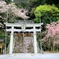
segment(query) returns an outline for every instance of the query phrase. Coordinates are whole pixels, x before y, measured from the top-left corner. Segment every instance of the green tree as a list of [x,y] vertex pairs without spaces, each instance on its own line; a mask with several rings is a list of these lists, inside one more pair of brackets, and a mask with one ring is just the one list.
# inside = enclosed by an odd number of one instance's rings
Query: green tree
[[46,0],[28,0],[28,2],[26,6],[29,10],[31,12],[29,12],[31,20],[32,18],[33,20],[35,16],[34,15],[34,11],[37,6],[46,4],[50,4],[50,5],[54,4],[58,7],[59,7],[58,2],[58,0],[57,1],[55,0],[48,0],[50,1]]
[[[56,17],[59,16],[59,13],[58,12],[59,12],[59,9],[57,7],[55,7],[55,5],[47,5],[48,4],[40,5],[40,6],[36,7],[35,11],[34,12],[36,18],[33,20],[37,22],[40,22],[40,18],[41,18],[41,20],[44,24],[50,23],[54,21],[56,21],[59,20],[59,17]],[[39,18],[39,17],[41,17]]]

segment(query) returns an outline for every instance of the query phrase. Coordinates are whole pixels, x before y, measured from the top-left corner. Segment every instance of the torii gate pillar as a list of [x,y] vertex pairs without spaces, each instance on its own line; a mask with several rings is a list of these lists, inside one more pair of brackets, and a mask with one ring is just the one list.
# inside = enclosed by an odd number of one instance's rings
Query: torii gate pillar
[[12,30],[10,36],[10,45],[9,54],[12,54],[13,50],[13,33],[14,27],[12,27]]
[[37,49],[38,51],[37,47],[37,43],[36,36],[36,31],[34,26],[33,30],[34,28],[34,34],[33,32],[34,36],[33,34],[34,38],[34,53],[37,54],[38,53]]

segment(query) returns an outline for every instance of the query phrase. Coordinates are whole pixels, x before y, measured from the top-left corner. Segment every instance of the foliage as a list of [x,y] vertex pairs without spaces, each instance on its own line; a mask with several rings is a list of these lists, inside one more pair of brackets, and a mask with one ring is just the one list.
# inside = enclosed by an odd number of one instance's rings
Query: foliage
[[45,3],[46,3],[46,0],[28,0],[28,3],[31,8],[36,7]]
[[7,47],[10,41],[10,33],[5,34],[6,32],[5,31],[0,29],[0,39],[4,39],[3,48],[4,49],[6,43],[6,47]]
[[[56,6],[55,8],[55,5],[51,5],[43,4],[45,5],[41,5],[37,7],[36,8],[34,12],[36,18],[34,20],[37,22],[39,22],[41,18],[41,21],[45,24],[50,23],[54,21],[57,21],[59,18],[59,17],[55,17],[57,16],[56,12],[59,12],[59,10]],[[58,15],[59,15],[59,14],[58,13]]]
[[11,3],[11,0],[2,0],[4,1],[8,4]]
[[36,7],[40,5],[48,4],[52,5],[53,4],[57,5],[59,1],[57,0],[58,1],[54,0],[48,0],[50,1],[46,0],[28,0],[28,5],[31,9]]
[[[58,5],[58,0],[57,1],[55,0],[48,0],[50,1],[46,0],[28,0],[27,3],[24,3],[25,8],[27,8],[30,12],[29,13],[30,19],[34,19],[35,18],[34,13],[35,8],[40,5],[48,4],[52,5],[53,4]],[[22,4],[22,6],[23,6],[23,5]],[[57,7],[58,7],[58,6],[57,5]]]
[[[17,17],[19,17],[23,19],[28,19],[29,17],[25,14],[29,11],[22,8],[16,8],[18,7],[14,4],[16,3],[10,3],[7,5],[5,1],[0,1],[0,12],[1,20],[3,18],[2,13],[4,16],[4,13],[6,17],[5,18],[4,17],[5,21],[7,16],[8,21],[12,21],[16,20]],[[6,16],[6,14],[7,14],[7,15]]]
[[6,21],[6,13],[8,6],[7,8],[6,2],[2,1],[0,1],[0,29],[3,28],[4,28],[4,21]]
[[45,3],[45,0],[28,0],[26,8],[30,11],[29,13],[30,19],[34,19],[35,18],[34,11],[36,7],[40,5]]
[[57,5],[59,2],[59,0],[48,0],[50,1],[46,0],[45,1],[45,3],[49,4],[53,4]]
[[[55,48],[56,44],[59,44],[59,21],[55,22],[52,22],[54,23],[48,24],[46,25],[47,31],[46,29],[47,32],[43,39],[41,41],[45,44],[42,46],[47,46],[45,47],[49,46],[50,48],[54,50],[54,46]],[[53,48],[51,48],[51,47],[52,47]]]
[[[26,19],[30,17],[26,16],[26,13],[29,11],[22,8],[18,9],[20,8],[16,8],[18,7],[13,3],[12,3],[7,6],[9,7],[8,11],[9,9],[14,16],[13,17],[15,16],[18,17],[25,19]],[[14,19],[15,19],[15,18],[14,17]]]

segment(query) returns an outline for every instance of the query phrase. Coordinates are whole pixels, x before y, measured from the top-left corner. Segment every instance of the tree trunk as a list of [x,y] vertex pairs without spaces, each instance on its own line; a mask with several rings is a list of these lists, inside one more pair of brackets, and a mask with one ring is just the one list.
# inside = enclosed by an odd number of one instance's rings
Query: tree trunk
[[54,41],[53,43],[53,53],[54,51]]

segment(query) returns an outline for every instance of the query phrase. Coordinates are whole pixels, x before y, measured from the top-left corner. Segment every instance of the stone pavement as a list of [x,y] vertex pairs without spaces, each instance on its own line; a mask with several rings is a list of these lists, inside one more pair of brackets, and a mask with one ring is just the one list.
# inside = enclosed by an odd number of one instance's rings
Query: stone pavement
[[8,55],[10,54],[4,55],[0,55],[0,59],[59,59],[59,54],[49,53],[51,54],[44,53],[46,54],[36,54],[38,55],[32,54],[27,54],[23,53],[25,54],[16,54]]

